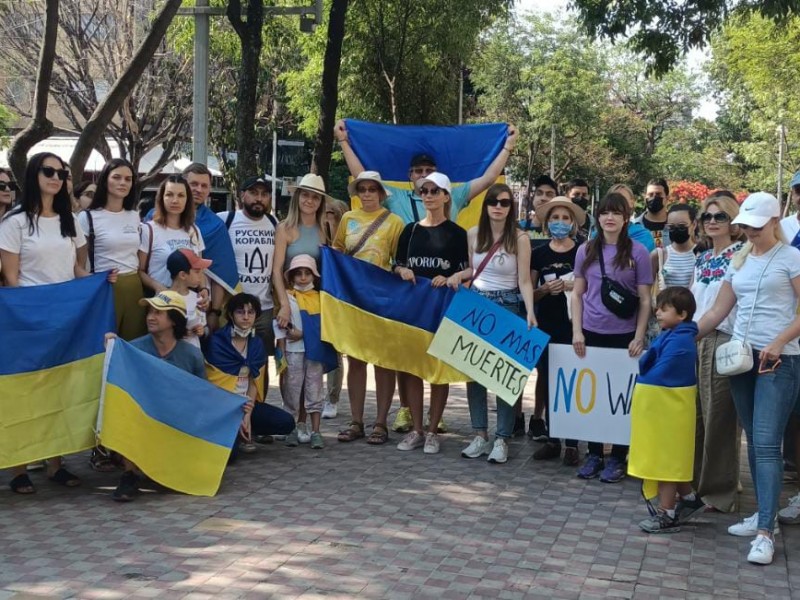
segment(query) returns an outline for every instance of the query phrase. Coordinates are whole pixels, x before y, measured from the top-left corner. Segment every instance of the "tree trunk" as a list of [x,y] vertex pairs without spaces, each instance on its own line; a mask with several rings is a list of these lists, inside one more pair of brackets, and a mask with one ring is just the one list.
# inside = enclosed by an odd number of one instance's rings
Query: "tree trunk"
[[256,143],[254,128],[258,98],[258,89],[260,58],[263,43],[262,38],[262,30],[264,22],[264,13],[263,0],[248,0],[246,22],[241,17],[241,0],[230,0],[226,14],[241,42],[242,58],[238,84],[235,135],[237,155],[237,185],[245,179],[258,173],[258,162],[256,156]]
[[327,39],[323,68],[319,123],[315,142],[311,167],[311,172],[318,174],[328,183],[333,144],[333,131],[338,103],[338,84],[343,40],[345,33],[345,20],[349,0],[333,0],[329,16]]
[[116,81],[106,97],[96,108],[80,135],[71,159],[71,167],[74,181],[79,182],[82,178],[85,165],[92,151],[102,138],[108,125],[122,104],[134,89],[161,43],[183,0],[166,0],[154,21],[150,30],[124,71]]
[[52,135],[53,124],[47,117],[47,109],[49,98],[49,92],[55,55],[58,29],[59,0],[47,0],[45,28],[39,60],[34,101],[34,112],[33,117],[29,124],[13,138],[8,155],[9,164],[19,185],[24,185],[28,151],[37,143]]

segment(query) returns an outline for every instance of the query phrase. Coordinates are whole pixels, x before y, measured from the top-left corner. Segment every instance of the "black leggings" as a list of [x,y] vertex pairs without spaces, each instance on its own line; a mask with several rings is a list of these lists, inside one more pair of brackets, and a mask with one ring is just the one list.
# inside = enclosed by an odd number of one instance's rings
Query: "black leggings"
[[[586,346],[606,348],[627,349],[630,343],[635,337],[635,332],[620,334],[602,334],[589,331],[585,329],[583,331]],[[625,462],[628,452],[629,447],[626,445],[618,445],[616,444],[612,446],[611,457],[615,458],[621,462]],[[588,450],[590,455],[603,456],[603,444],[599,442],[588,442]]]

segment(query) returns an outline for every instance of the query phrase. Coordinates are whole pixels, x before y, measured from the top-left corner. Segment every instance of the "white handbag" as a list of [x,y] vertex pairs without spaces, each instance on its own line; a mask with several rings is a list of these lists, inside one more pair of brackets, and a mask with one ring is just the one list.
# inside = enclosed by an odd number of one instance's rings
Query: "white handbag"
[[747,323],[744,340],[732,339],[728,342],[717,347],[715,354],[715,364],[717,372],[721,375],[726,376],[738,375],[752,370],[754,363],[752,348],[747,339],[755,308],[762,279],[772,260],[783,244],[778,243],[761,272]]

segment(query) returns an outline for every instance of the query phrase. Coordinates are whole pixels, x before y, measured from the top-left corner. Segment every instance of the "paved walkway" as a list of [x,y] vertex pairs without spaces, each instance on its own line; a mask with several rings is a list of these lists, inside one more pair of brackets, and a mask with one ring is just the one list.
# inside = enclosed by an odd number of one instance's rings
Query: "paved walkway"
[[[323,422],[327,446],[323,451],[272,444],[232,466],[216,498],[194,498],[158,489],[125,506],[107,498],[118,476],[92,473],[83,457],[70,457],[69,464],[86,482],[80,489],[68,490],[48,485],[40,474],[33,476],[40,492],[31,497],[15,496],[5,486],[0,493],[0,600],[40,598],[227,598],[278,599],[305,598],[574,599],[607,598],[800,598],[800,528],[787,528],[777,538],[775,563],[767,568],[749,565],[745,559],[750,540],[728,536],[725,530],[739,515],[706,514],[676,535],[646,536],[635,524],[646,515],[635,480],[616,485],[580,480],[559,462],[535,463],[530,456],[538,445],[525,438],[512,441],[510,462],[501,466],[459,457],[470,433],[464,386],[453,386],[446,417],[451,427],[438,457],[396,451],[397,434],[386,447],[336,443],[334,434],[346,422],[346,397],[338,420]],[[752,491],[745,482],[744,513],[752,513]],[[526,397],[532,398],[532,380]]]

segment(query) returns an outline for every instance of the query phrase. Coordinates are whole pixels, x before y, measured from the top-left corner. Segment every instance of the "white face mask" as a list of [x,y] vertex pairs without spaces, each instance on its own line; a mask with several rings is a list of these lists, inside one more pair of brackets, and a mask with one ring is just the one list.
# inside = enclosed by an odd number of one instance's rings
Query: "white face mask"
[[313,281],[305,285],[302,285],[294,284],[294,289],[298,291],[304,292],[313,290],[314,289],[314,285]]
[[244,329],[240,328],[234,324],[233,324],[232,328],[232,332],[234,336],[242,337],[247,338],[255,335],[255,329],[252,327]]

